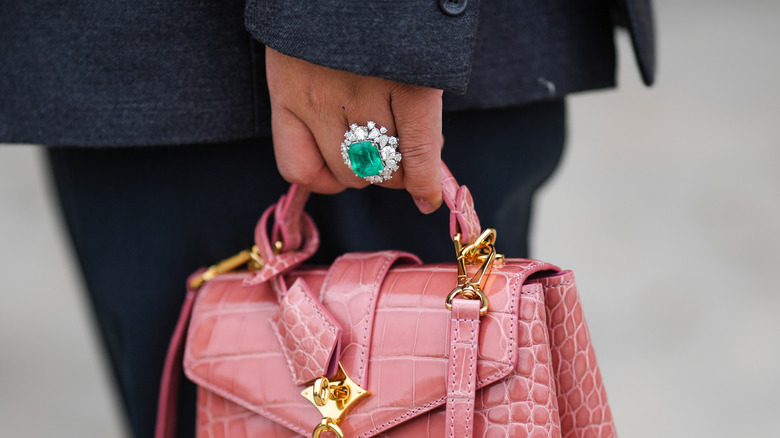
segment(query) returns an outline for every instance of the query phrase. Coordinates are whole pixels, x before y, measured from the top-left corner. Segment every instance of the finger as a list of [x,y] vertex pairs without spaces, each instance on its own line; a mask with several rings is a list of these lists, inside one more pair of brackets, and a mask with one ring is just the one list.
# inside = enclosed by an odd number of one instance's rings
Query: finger
[[298,184],[310,191],[318,193],[331,194],[343,191],[346,187],[333,174],[323,158],[312,134],[304,123],[289,111],[283,108],[277,107],[272,110],[272,134],[277,166],[283,178],[289,182]]
[[[376,184],[386,188],[397,189],[404,189],[404,171],[400,161],[399,166],[397,170],[392,173],[390,179],[385,179],[382,183]],[[391,109],[388,101],[387,112],[389,115],[385,118],[382,123],[376,121],[377,130],[384,126],[388,131],[384,135],[398,137],[395,121],[393,118]],[[388,121],[385,123],[384,120]]]
[[391,95],[393,113],[399,140],[399,150],[402,155],[403,178],[404,186],[413,198],[419,210],[426,214],[434,211],[442,204],[440,173],[441,149],[443,145],[442,126],[442,91],[410,85],[404,85],[395,89]]

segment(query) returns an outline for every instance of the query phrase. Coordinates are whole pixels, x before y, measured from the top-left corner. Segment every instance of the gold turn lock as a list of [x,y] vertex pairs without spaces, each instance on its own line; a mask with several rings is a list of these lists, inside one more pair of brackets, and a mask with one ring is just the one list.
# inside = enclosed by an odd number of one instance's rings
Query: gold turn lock
[[346,373],[339,362],[337,374],[333,378],[321,377],[315,380],[313,384],[302,391],[301,395],[312,403],[320,412],[323,418],[319,425],[313,430],[312,437],[317,438],[324,432],[331,432],[340,438],[345,437],[338,425],[349,409],[369,393],[354,382]]
[[350,387],[346,384],[340,385],[330,383],[329,379],[325,377],[322,377],[315,380],[312,386],[312,396],[315,406],[321,407],[326,405],[330,399],[336,402],[337,406],[342,405],[348,400],[351,393]]

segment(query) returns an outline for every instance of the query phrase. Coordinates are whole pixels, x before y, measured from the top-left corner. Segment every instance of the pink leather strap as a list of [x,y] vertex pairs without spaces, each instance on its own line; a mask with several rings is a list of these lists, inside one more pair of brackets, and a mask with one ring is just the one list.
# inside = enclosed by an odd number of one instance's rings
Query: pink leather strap
[[473,430],[475,395],[477,383],[477,361],[479,341],[480,315],[480,301],[455,298],[452,302],[450,325],[450,338],[449,361],[447,381],[446,415],[445,432],[449,438],[470,438],[473,434]]
[[174,438],[176,434],[176,426],[178,402],[179,383],[182,374],[181,370],[182,358],[184,347],[184,340],[189,323],[197,291],[189,287],[191,280],[206,269],[200,269],[191,275],[187,280],[187,291],[182,309],[169,345],[164,366],[160,387],[155,434],[155,438]]
[[[481,231],[480,222],[475,210],[472,197],[467,187],[459,185],[447,167],[442,160],[441,165],[441,182],[443,199],[450,211],[450,234],[453,238],[457,233],[461,233],[461,240],[464,244],[471,243],[478,237]],[[305,225],[302,215],[305,204],[309,196],[309,192],[293,183],[286,195],[281,198],[280,202],[276,205],[274,214],[275,220],[273,231],[273,239],[283,241],[283,251],[296,251],[305,240],[302,235]]]
[[273,232],[273,236],[274,240],[279,240],[283,243],[282,252],[296,250],[300,248],[302,244],[302,216],[305,205],[311,193],[296,185],[291,185],[286,195],[282,196],[280,200],[275,207],[275,222]]
[[461,240],[464,244],[471,243],[478,237],[481,232],[481,226],[474,207],[473,199],[467,187],[459,185],[443,161],[441,162],[441,179],[443,200],[450,210],[450,234],[453,238],[457,233],[461,233]]
[[[300,212],[297,238],[302,240],[303,246],[290,251],[283,252],[276,254],[268,234],[268,225],[272,212],[276,221],[277,206],[271,206],[264,212],[255,229],[255,241],[261,256],[265,262],[265,266],[244,281],[244,285],[249,286],[261,283],[277,277],[297,267],[313,255],[319,247],[320,240],[317,228],[310,216],[304,212]],[[303,203],[308,195],[307,191],[302,191],[306,197],[295,198],[299,203]]]

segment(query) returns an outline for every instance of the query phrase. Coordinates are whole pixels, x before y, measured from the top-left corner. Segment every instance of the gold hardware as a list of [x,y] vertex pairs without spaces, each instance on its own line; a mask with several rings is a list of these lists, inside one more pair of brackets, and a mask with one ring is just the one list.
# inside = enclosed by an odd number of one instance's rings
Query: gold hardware
[[249,251],[251,259],[248,263],[247,267],[251,271],[258,271],[263,269],[265,262],[262,258],[259,253],[259,249],[256,245],[252,245],[251,251]]
[[[457,258],[458,275],[457,279],[458,284],[448,295],[445,301],[445,306],[448,310],[452,310],[452,300],[459,295],[466,299],[480,299],[480,315],[486,314],[489,306],[489,301],[483,290],[484,282],[496,259],[503,260],[503,255],[495,253],[496,229],[488,228],[478,237],[474,243],[464,246],[461,242],[462,237],[460,233],[454,235],[454,241]],[[479,263],[481,265],[470,279],[467,272],[467,265],[474,265]]]
[[489,301],[485,293],[480,289],[473,290],[471,291],[465,290],[458,286],[448,294],[445,303],[447,310],[452,310],[452,301],[457,295],[461,295],[463,298],[470,299],[480,299],[480,314],[481,316],[486,314],[489,306]]
[[284,244],[282,240],[278,240],[274,242],[273,247],[274,253],[275,255],[279,255],[281,253],[284,246]]
[[369,393],[354,382],[346,373],[339,362],[337,374],[331,378],[321,377],[315,380],[312,385],[302,391],[301,395],[312,403],[319,410],[323,417],[322,421],[314,430],[312,437],[316,438],[323,432],[332,432],[343,438],[343,434],[336,424],[345,416],[349,409]]
[[315,380],[312,386],[312,392],[313,402],[316,406],[320,407],[325,406],[329,397],[329,390],[330,382],[326,377],[322,377]]
[[218,275],[234,270],[245,264],[248,264],[248,269],[254,271],[262,269],[264,265],[264,261],[259,254],[259,249],[255,245],[250,249],[244,250],[235,255],[221,261],[209,267],[202,273],[191,280],[189,286],[194,289],[201,287],[204,283],[211,280]]
[[316,426],[312,434],[312,438],[318,438],[322,432],[331,432],[335,434],[339,438],[344,438],[343,432],[334,421],[329,418],[323,418],[321,422]]

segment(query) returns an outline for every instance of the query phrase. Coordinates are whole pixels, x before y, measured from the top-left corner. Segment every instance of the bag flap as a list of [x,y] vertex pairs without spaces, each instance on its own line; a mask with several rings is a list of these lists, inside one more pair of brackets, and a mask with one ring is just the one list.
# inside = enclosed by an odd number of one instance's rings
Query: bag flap
[[[350,376],[360,374],[353,364],[367,362],[363,387],[371,393],[346,414],[339,427],[349,436],[371,436],[444,404],[446,394],[445,377],[448,361],[448,328],[450,313],[444,307],[444,299],[456,284],[457,271],[454,264],[401,266],[389,270],[381,283],[375,308],[367,354],[357,356],[345,370]],[[184,368],[188,377],[202,387],[301,434],[308,435],[321,420],[318,410],[299,394],[306,387],[295,385],[291,371],[270,322],[280,307],[270,282],[241,287],[245,274],[236,273],[219,276],[202,287],[194,308],[184,356]],[[535,272],[558,269],[551,265],[537,261],[509,259],[493,268],[484,288],[490,300],[490,310],[482,319],[479,338],[478,389],[506,377],[516,366],[518,345],[518,313],[521,289],[526,278]],[[321,291],[328,274],[326,269],[302,268],[287,277],[288,285],[300,279],[313,291]],[[337,319],[344,319],[343,309],[336,306],[328,308]],[[350,329],[344,326],[344,339],[353,339]]]
[[281,300],[278,312],[271,321],[272,328],[276,336],[296,385],[303,385],[321,376],[331,376],[336,373],[343,330],[341,326],[325,307],[313,295],[305,281],[299,279],[290,287]]

